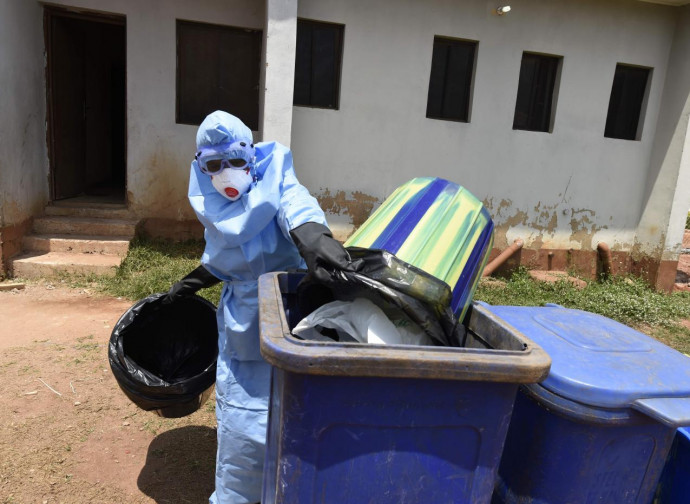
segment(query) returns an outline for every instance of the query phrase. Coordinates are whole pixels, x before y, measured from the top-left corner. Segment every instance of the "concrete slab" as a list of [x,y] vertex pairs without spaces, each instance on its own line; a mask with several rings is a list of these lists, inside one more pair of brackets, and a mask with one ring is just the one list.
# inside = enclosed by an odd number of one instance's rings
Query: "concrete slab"
[[17,290],[21,290],[25,288],[25,284],[21,282],[17,282],[12,281],[8,282],[0,282],[0,292],[7,291],[11,291],[17,289]]
[[118,237],[83,235],[46,234],[44,235],[29,235],[24,237],[23,242],[23,250],[27,251],[46,252],[63,252],[86,253],[117,255],[121,257],[125,257],[128,251],[130,242],[129,238],[125,236]]
[[116,269],[123,259],[119,256],[100,254],[81,254],[65,252],[49,252],[45,253],[35,252],[30,252],[16,257],[10,260],[12,273],[15,278],[24,278],[28,279],[55,276],[61,273],[94,274],[114,276]]
[[107,236],[134,237],[137,221],[125,219],[104,219],[84,217],[56,216],[37,217],[34,221],[33,229],[36,234],[66,234],[89,235]]
[[57,202],[45,207],[45,216],[61,216],[84,217],[88,217],[110,219],[131,219],[133,217],[129,210],[123,205],[103,204],[98,206],[74,203],[68,205]]

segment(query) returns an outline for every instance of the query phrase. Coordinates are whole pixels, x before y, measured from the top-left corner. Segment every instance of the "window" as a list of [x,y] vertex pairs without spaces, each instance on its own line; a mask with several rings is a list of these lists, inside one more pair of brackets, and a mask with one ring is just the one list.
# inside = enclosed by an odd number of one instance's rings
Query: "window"
[[452,39],[435,36],[434,41],[426,114],[427,118],[452,120],[468,122],[470,105],[475,57],[477,42]]
[[651,69],[621,64],[617,64],[610,97],[604,137],[632,140],[639,140],[641,134],[640,119],[643,114],[643,106],[645,101]]
[[555,107],[554,91],[561,64],[562,57],[529,53],[524,52],[522,58],[519,78],[517,98],[514,118],[513,129],[535,131],[548,132],[552,131],[553,118]]
[[237,116],[254,131],[258,130],[259,104],[259,89],[262,34],[261,30],[256,30],[190,22],[177,20],[177,123],[200,125],[206,115],[216,110],[224,110]]
[[335,109],[339,109],[339,93],[344,25],[298,19],[297,28],[295,78],[293,101],[294,105],[317,107]]

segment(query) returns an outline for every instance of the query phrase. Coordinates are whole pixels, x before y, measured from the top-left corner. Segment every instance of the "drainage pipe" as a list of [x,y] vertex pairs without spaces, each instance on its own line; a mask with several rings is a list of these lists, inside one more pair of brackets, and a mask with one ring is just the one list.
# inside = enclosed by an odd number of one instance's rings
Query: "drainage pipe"
[[494,260],[487,264],[483,272],[482,276],[485,277],[489,276],[499,267],[510,257],[518,250],[523,247],[523,241],[520,239],[516,239],[512,244],[497,256]]
[[607,276],[611,274],[612,260],[611,251],[608,245],[603,242],[599,242],[597,246],[597,251],[600,259],[602,263],[602,273]]

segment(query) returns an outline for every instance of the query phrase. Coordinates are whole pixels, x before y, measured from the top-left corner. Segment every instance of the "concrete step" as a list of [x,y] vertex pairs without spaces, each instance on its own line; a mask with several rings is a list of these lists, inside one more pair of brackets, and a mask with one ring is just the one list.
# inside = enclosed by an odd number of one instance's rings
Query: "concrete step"
[[85,217],[57,216],[44,216],[34,219],[33,230],[35,234],[54,234],[87,235],[127,237],[131,239],[134,237],[137,221],[132,219],[109,219]]
[[82,235],[44,234],[42,235],[28,235],[24,237],[22,243],[24,251],[45,252],[66,252],[115,255],[121,257],[125,257],[129,248],[130,238],[125,236],[104,236]]
[[45,207],[45,216],[61,216],[84,217],[107,219],[130,219],[134,217],[124,204],[113,204],[101,203],[97,204],[89,203],[91,204],[72,202],[54,202]]
[[29,279],[56,276],[61,272],[73,274],[94,274],[114,276],[116,269],[120,264],[122,260],[120,256],[101,254],[82,254],[59,252],[28,252],[10,259],[10,267],[14,278]]

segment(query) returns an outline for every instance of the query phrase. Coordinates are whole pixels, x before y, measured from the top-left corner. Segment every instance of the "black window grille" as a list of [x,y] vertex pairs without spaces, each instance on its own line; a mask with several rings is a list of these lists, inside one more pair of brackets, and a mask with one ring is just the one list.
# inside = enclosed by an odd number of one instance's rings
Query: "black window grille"
[[472,86],[477,42],[445,38],[435,35],[434,40],[431,71],[429,85],[426,118],[441,119],[469,122]]
[[177,93],[176,122],[186,124],[200,124],[206,115],[216,110],[224,110],[238,117],[255,132],[259,127],[259,90],[262,36],[262,31],[258,30],[184,21],[177,20]]
[[647,90],[651,69],[621,64],[617,64],[615,72],[609,104],[605,128],[604,137],[632,140],[640,139],[640,120],[643,110],[644,100]]
[[310,20],[298,19],[297,27],[295,73],[293,105],[339,109],[339,101],[344,25],[314,21]]
[[552,111],[554,104],[554,90],[562,57],[529,53],[524,52],[522,57],[514,119],[513,129],[534,131],[549,132],[552,128]]

